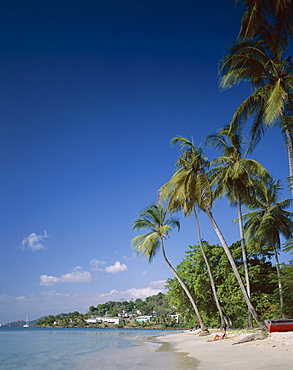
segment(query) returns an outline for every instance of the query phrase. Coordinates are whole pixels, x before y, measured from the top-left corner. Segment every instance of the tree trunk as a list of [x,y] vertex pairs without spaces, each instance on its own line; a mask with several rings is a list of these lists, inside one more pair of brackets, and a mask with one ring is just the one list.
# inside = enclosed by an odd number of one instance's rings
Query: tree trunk
[[291,135],[288,127],[285,128],[286,140],[288,155],[289,167],[290,183],[291,187],[292,197],[293,199],[293,145]]
[[[244,267],[246,284],[246,288],[249,299],[251,295],[250,290],[249,272],[248,267],[247,256],[245,243],[244,232],[242,215],[241,208],[241,200],[239,194],[237,196],[238,220],[239,224],[240,237],[242,253],[243,263]],[[252,321],[252,316],[250,311],[248,308],[248,317],[247,328],[249,329],[253,328]]]
[[207,328],[197,307],[188,289],[184,283],[170,263],[166,256],[164,246],[163,240],[161,237],[161,245],[163,256],[165,260],[165,261],[176,278],[180,284],[187,295],[193,307],[195,312],[198,319],[201,330],[201,335],[209,335],[210,333]]
[[206,208],[206,212],[211,223],[221,243],[229,261],[234,273],[239,285],[245,300],[248,308],[258,325],[262,330],[267,331],[269,331],[268,330],[264,322],[260,319],[253,306],[248,295],[240,275],[232,255],[226,242],[219,228],[214,219],[210,210]]
[[205,263],[207,267],[209,277],[212,290],[215,302],[220,315],[221,326],[222,328],[227,326],[227,324],[220,304],[217,295],[215,283],[213,277],[209,263],[207,257],[203,248],[202,243],[200,229],[197,213],[194,207],[194,214],[196,225],[198,240],[201,252],[203,256]]
[[[280,301],[281,315],[283,318],[283,293],[282,288],[281,277],[279,265],[279,262],[277,250],[275,246],[273,246],[274,255],[275,257],[276,267],[278,282],[279,293]],[[280,247],[280,239],[278,236],[278,250]]]

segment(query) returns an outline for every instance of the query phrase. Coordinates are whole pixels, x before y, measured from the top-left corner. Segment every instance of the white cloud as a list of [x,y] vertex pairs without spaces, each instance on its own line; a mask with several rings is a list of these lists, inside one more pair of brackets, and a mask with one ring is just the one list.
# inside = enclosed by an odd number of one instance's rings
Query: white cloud
[[124,264],[122,264],[118,261],[117,261],[113,264],[115,265],[111,265],[105,268],[105,271],[109,273],[116,274],[127,270],[127,266]]
[[137,258],[137,253],[133,253],[131,257],[127,257],[126,255],[123,256],[123,260],[127,261],[126,262]]
[[50,237],[45,230],[43,235],[38,235],[34,233],[32,233],[23,239],[21,243],[21,249],[24,250],[37,251],[41,250],[46,249],[45,240]]
[[53,285],[59,282],[60,282],[60,278],[52,276],[45,275],[41,275],[40,278],[40,285],[42,286],[46,286]]
[[61,297],[70,297],[70,294],[58,293],[55,291],[47,291],[39,293],[43,296],[50,297],[50,298]]
[[165,294],[166,293],[166,289],[155,288],[151,287],[147,287],[145,288],[131,288],[121,292],[116,290],[112,290],[108,293],[102,294],[99,295],[100,299],[103,299],[104,302],[111,300],[115,301],[121,299],[122,297],[126,300],[128,301],[131,299],[135,300],[138,298],[144,299],[150,296],[155,295],[161,292]]
[[92,281],[94,279],[93,275],[89,272],[84,272],[80,266],[77,266],[72,272],[61,275],[61,277],[58,277],[46,275],[41,275],[40,278],[40,284],[38,285],[44,286],[48,286],[53,285],[59,283],[71,283],[88,282]]
[[103,271],[103,269],[98,266],[101,266],[106,264],[106,262],[97,260],[95,260],[97,259],[92,259],[89,263],[92,268],[93,271]]
[[166,283],[166,280],[160,280],[156,281],[151,281],[149,282],[150,286],[155,287],[159,289],[165,289],[164,287]]
[[91,270],[96,271],[101,271],[113,274],[116,274],[125,271],[127,271],[128,268],[127,267],[125,264],[118,261],[117,261],[112,265],[111,265],[104,268],[99,267],[102,266],[106,264],[106,262],[97,260],[96,259],[92,259],[89,263],[92,268]]
[[21,301],[25,300],[26,297],[24,296],[17,296],[19,297],[15,297],[16,302],[17,301]]
[[89,282],[93,280],[93,277],[91,273],[89,272],[84,272],[76,271],[74,272],[68,273],[61,276],[60,281],[61,282],[71,283],[74,282]]

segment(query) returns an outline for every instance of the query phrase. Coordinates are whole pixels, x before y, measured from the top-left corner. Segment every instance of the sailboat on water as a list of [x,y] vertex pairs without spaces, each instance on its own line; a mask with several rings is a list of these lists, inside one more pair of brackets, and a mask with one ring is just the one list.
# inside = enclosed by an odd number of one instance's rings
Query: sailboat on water
[[29,326],[28,320],[28,316],[26,316],[26,324],[22,326],[25,328],[28,328]]

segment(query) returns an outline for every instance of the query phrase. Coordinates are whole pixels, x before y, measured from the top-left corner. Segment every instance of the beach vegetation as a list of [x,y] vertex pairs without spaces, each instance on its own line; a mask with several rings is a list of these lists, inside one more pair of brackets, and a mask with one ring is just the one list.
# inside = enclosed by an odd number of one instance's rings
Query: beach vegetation
[[171,217],[167,219],[167,209],[158,204],[148,206],[133,223],[132,228],[136,230],[147,229],[152,231],[139,235],[133,238],[131,244],[132,248],[136,249],[137,253],[142,253],[144,257],[147,257],[150,263],[161,248],[164,260],[181,286],[190,301],[198,320],[201,330],[201,335],[207,335],[209,332],[195,303],[187,287],[181,278],[171,264],[166,255],[164,243],[165,238],[169,235],[170,231],[174,228],[180,229],[180,224],[178,220]]
[[266,331],[267,327],[256,311],[250,299],[228,245],[212,213],[211,209],[213,205],[213,194],[211,190],[211,182],[206,173],[206,163],[201,150],[196,148],[193,144],[183,137],[177,137],[172,140],[182,142],[181,148],[183,152],[176,164],[179,168],[171,178],[169,182],[162,187],[161,190],[163,200],[167,200],[169,203],[168,207],[176,211],[183,208],[183,213],[189,215],[192,209],[195,209],[194,205],[197,204],[199,208],[205,212],[215,232],[219,239],[237,280],[249,311],[261,329]]
[[280,269],[281,276],[280,276],[282,284],[282,289],[284,301],[283,310],[283,315],[286,317],[293,317],[293,260],[291,260],[290,263],[286,264],[281,264]]
[[[244,235],[244,230],[242,214],[242,205],[251,203],[251,195],[254,191],[255,184],[257,180],[268,181],[271,177],[268,171],[264,169],[262,165],[256,161],[252,159],[245,158],[243,154],[245,145],[245,139],[240,130],[230,130],[230,126],[226,125],[217,132],[213,134],[209,135],[205,138],[205,144],[209,147],[215,148],[220,151],[221,156],[211,161],[212,168],[209,172],[209,177],[212,186],[215,185],[214,198],[222,198],[225,194],[232,206],[237,206],[238,220],[243,262],[245,274],[245,280],[247,293],[250,299],[251,295],[248,264],[246,254],[246,245]],[[252,328],[252,319],[250,311],[248,309],[248,328]]]
[[171,140],[172,147],[179,142],[183,152],[176,164],[177,170],[170,180],[159,189],[160,200],[167,203],[167,209],[172,213],[176,212],[181,210],[184,216],[189,216],[193,214],[195,221],[198,240],[201,250],[204,259],[208,270],[210,282],[214,297],[220,315],[222,327],[227,325],[226,319],[218,299],[215,283],[209,266],[209,262],[201,245],[201,232],[197,209],[205,210],[207,208],[211,207],[213,197],[209,179],[205,170],[209,165],[207,158],[205,158],[201,149],[197,148],[184,137],[176,137]]
[[[202,243],[209,261],[217,287],[218,297],[225,313],[229,320],[229,327],[235,327],[242,328],[246,327],[247,317],[247,306],[235,276],[226,255],[222,253],[222,247],[219,245],[211,245],[204,240]],[[176,267],[183,277],[203,314],[205,321],[209,327],[219,327],[221,323],[218,311],[214,301],[212,291],[208,279],[208,271],[200,249],[199,245],[190,246],[183,259]],[[264,319],[269,319],[277,315],[276,309],[278,301],[275,295],[275,285],[276,271],[269,259],[261,251],[247,253],[247,259],[250,272],[250,277],[252,292],[251,298],[260,316]],[[170,301],[184,317],[185,322],[192,324],[192,315],[190,315],[190,307],[189,303],[182,295],[175,278],[169,278],[166,285],[168,291],[167,295]],[[241,244],[240,241],[229,246],[236,264],[243,279],[245,275],[243,264]]]
[[279,200],[281,190],[280,181],[272,181],[268,184],[263,184],[255,187],[256,193],[255,191],[256,198],[254,202],[246,207],[253,210],[243,216],[246,222],[245,227],[248,242],[250,247],[256,250],[260,250],[262,248],[269,253],[272,253],[275,259],[275,265],[277,274],[278,292],[280,303],[280,315],[283,316],[284,303],[282,282],[280,268],[278,253],[281,248],[281,235],[287,240],[293,237],[293,213],[286,209],[292,204],[292,199]]

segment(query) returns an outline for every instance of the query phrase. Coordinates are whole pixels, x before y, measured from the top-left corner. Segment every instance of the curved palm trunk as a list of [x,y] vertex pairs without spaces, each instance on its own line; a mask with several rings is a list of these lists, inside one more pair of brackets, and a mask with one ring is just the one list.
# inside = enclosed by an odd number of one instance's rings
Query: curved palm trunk
[[[248,267],[247,256],[245,243],[244,232],[242,215],[241,206],[241,200],[239,194],[238,194],[237,198],[238,216],[239,226],[241,245],[243,262],[245,274],[246,286],[247,293],[249,298],[250,298],[251,294],[250,289],[249,272]],[[253,327],[252,322],[252,316],[250,311],[248,309],[248,321],[247,325],[248,329],[252,328]]]
[[[281,277],[279,265],[279,262],[277,250],[275,246],[273,246],[274,255],[275,257],[276,267],[278,283],[279,292],[280,302],[281,314],[283,317],[283,293],[282,288]],[[280,246],[280,238],[278,235],[278,250]]]
[[200,248],[202,254],[207,268],[211,286],[215,302],[220,315],[221,326],[222,328],[227,326],[226,320],[219,301],[217,295],[216,287],[208,260],[204,250],[202,244],[200,229],[197,213],[194,207],[194,211],[193,209],[195,219],[197,232],[198,240]]
[[226,242],[219,228],[214,219],[210,210],[206,208],[206,212],[211,223],[221,243],[229,261],[241,290],[247,305],[248,309],[251,313],[260,328],[265,331],[269,331],[268,330],[264,322],[260,319],[253,306],[248,295],[238,270],[232,255]]
[[289,130],[286,126],[285,130],[286,138],[287,149],[288,153],[289,167],[290,181],[291,185],[292,199],[293,197],[293,145],[291,135]]
[[188,289],[184,283],[170,263],[166,256],[163,240],[162,236],[160,239],[163,256],[168,266],[180,284],[187,295],[193,307],[199,322],[201,330],[201,335],[209,335],[210,333],[207,328],[197,307]]

